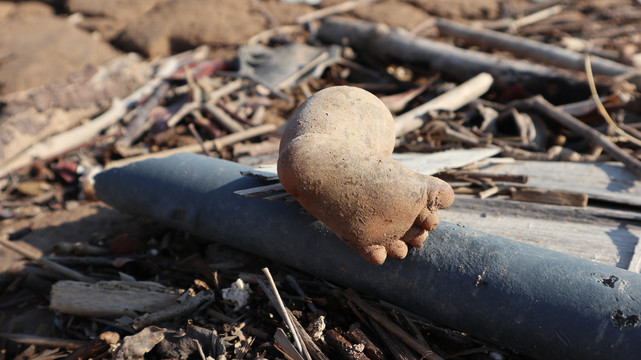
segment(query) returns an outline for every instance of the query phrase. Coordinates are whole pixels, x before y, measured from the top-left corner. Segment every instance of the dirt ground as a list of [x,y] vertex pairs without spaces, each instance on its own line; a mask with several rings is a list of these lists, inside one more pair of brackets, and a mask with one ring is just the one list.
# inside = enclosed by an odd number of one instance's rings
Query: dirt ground
[[[0,1],[0,106],[4,109],[14,95],[35,88],[51,88],[78,78],[84,72],[92,72],[101,65],[126,53],[133,52],[150,61],[206,44],[210,49],[209,58],[230,60],[236,56],[238,48],[257,34],[274,27],[294,24],[297,17],[316,10],[318,6],[275,0],[189,0],[177,1],[167,0],[111,1],[89,0],[48,0],[42,1]],[[181,233],[158,231],[163,227],[118,212],[99,202],[69,194],[77,190],[57,189],[45,202],[32,202],[33,196],[24,195],[19,200],[4,193],[0,210],[0,236],[9,236],[35,256],[49,255],[62,244],[85,243],[110,248],[111,254],[127,253],[130,249],[119,249],[112,239],[125,234],[137,246],[148,250],[164,236],[180,240]],[[53,281],[63,277],[52,273],[44,273],[21,255],[0,246],[0,333],[30,334],[45,337],[62,337],[87,338],[80,327],[74,327],[74,319],[47,310],[47,298],[41,296]],[[541,1],[513,0],[383,0],[350,12],[353,17],[411,30],[433,15],[465,22],[494,20],[511,16]],[[605,9],[617,5],[633,5],[634,1],[616,0],[581,0],[568,2],[573,6],[560,15],[558,19],[580,18],[595,8]],[[204,246],[189,239],[182,248],[164,248],[170,255],[184,260],[191,251],[213,252],[214,245]],[[37,357],[23,353],[28,347],[0,338],[0,359],[9,359],[22,353],[21,359]],[[133,261],[126,270],[144,276],[154,273],[150,263]],[[620,59],[639,50],[614,43],[604,49],[615,52]],[[240,269],[256,272],[266,264],[252,256]],[[231,282],[239,267],[220,270],[221,281]],[[0,155],[12,141],[0,136]],[[322,0],[320,9],[342,2],[338,0]],[[0,129],[10,118],[0,112]],[[232,258],[246,256],[227,249]],[[3,179],[2,189],[16,190],[7,186],[9,180]],[[207,262],[223,262],[224,258],[207,258]],[[266,357],[282,354],[265,349]],[[176,284],[184,285],[186,280],[177,276]],[[131,86],[117,95],[123,97],[135,84]],[[11,216],[5,214],[9,205],[14,210]],[[47,171],[43,170],[41,179],[47,179]]]

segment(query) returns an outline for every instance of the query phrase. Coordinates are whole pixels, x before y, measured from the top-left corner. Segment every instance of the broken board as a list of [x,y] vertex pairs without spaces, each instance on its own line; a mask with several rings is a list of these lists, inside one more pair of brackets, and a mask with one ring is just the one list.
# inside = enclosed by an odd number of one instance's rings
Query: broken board
[[[391,158],[397,161],[416,172],[426,175],[432,175],[446,170],[458,168],[469,165],[496,155],[500,152],[500,148],[491,147],[486,148],[456,149],[427,154],[423,153],[393,153]],[[271,181],[278,180],[276,164],[264,165],[242,174],[245,175],[258,177],[266,181]]]
[[554,162],[550,161],[515,161],[508,163],[490,164],[479,168],[478,171],[491,174],[526,175],[529,179],[527,187],[549,190],[559,190],[587,194],[590,199],[611,202],[633,206],[641,206],[641,182],[632,172],[628,170],[620,163],[613,162],[609,163]]
[[521,202],[504,199],[481,199],[470,196],[457,195],[455,202],[449,209],[439,211],[440,220],[452,222],[493,234],[532,244],[586,259],[626,269],[638,271],[637,266],[633,260],[641,231],[641,214],[636,212],[590,207],[585,208]]

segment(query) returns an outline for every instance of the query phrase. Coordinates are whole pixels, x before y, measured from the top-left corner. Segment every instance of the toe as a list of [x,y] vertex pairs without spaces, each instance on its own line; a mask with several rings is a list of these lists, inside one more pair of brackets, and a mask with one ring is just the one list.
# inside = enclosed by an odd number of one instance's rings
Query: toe
[[451,206],[453,202],[455,197],[454,192],[450,185],[446,182],[442,180],[435,177],[428,177],[428,199],[426,204],[428,208],[437,209],[445,209]]
[[385,248],[381,245],[371,245],[365,247],[361,253],[362,256],[369,262],[376,265],[380,265],[383,264],[387,256],[387,252]]
[[417,217],[414,223],[417,226],[428,231],[432,231],[438,226],[439,222],[439,216],[437,210],[431,210],[427,208],[423,208]]
[[390,257],[399,259],[403,259],[407,254],[408,252],[408,248],[406,243],[400,240],[396,240],[388,244],[386,248],[387,249],[387,253]]
[[423,228],[417,225],[412,225],[408,231],[404,234],[401,240],[414,247],[422,247],[423,243],[428,236],[428,232]]

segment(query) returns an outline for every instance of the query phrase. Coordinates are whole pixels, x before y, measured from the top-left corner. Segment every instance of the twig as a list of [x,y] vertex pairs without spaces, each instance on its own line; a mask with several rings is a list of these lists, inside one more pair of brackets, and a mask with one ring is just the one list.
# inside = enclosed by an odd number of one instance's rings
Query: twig
[[297,331],[306,347],[310,352],[310,356],[315,360],[329,360],[328,358],[321,350],[316,344],[311,337],[294,316],[292,312],[288,309],[286,309],[287,312],[292,321],[292,323],[296,328]]
[[[205,141],[203,146],[215,150],[219,150],[225,147],[241,141],[265,134],[276,130],[276,125],[272,124],[265,124],[262,125],[246,129],[242,131],[221,137],[217,139]],[[121,167],[134,162],[152,158],[164,158],[178,153],[187,152],[199,153],[203,149],[199,143],[162,151],[113,161],[107,164],[106,168]]]
[[516,30],[516,28],[512,28],[512,24],[516,21],[520,21],[520,24],[517,24],[517,27],[521,27],[534,24],[535,23],[543,20],[550,16],[553,16],[556,9],[554,8],[565,0],[556,0],[548,3],[536,5],[523,9],[522,14],[530,13],[529,14],[515,20],[516,14],[508,14],[509,17],[506,17],[495,20],[483,21],[479,23],[485,28],[496,30],[502,30],[506,29],[511,30]]
[[222,97],[227,95],[241,88],[243,84],[242,83],[242,79],[236,79],[207,94],[207,101],[214,102]]
[[349,300],[352,301],[373,319],[407,345],[419,353],[424,359],[435,360],[442,360],[444,359],[435,353],[428,347],[422,344],[408,334],[404,330],[394,323],[390,321],[379,311],[372,307],[364,301],[352,290],[348,290],[347,295]]
[[217,122],[221,125],[226,129],[232,132],[240,132],[244,130],[243,126],[226,113],[221,108],[214,104],[208,102],[204,104],[204,109],[212,115],[213,115]]
[[555,107],[541,96],[536,96],[527,100],[519,101],[515,105],[522,105],[533,108],[537,110],[566,127],[593,141],[603,148],[609,154],[626,165],[626,167],[641,178],[641,161],[626,152],[614,143],[606,136],[577,119],[572,116],[565,113]]
[[175,126],[179,122],[186,116],[190,113],[200,108],[201,104],[197,102],[192,101],[182,106],[167,122],[167,126],[171,128]]
[[87,342],[81,341],[58,338],[35,336],[37,335],[22,334],[4,333],[0,333],[0,338],[7,339],[18,343],[42,346],[51,347],[58,347],[68,349],[77,349],[87,344]]
[[[239,329],[244,328],[248,333],[254,336],[264,339],[270,339],[269,335],[263,331],[247,325],[243,322],[236,325]],[[210,308],[206,310],[207,314],[219,320],[226,322],[231,325],[237,323],[237,320],[227,315]]]
[[601,115],[606,121],[615,131],[615,132],[623,137],[628,141],[633,143],[636,145],[641,146],[641,140],[638,139],[628,134],[618,126],[610,116],[602,103],[597,91],[592,71],[590,56],[586,54],[584,57],[584,61],[585,69],[592,97],[596,105],[598,110]]
[[529,61],[508,58],[500,55],[465,49],[440,42],[414,36],[402,29],[391,29],[383,24],[340,18],[331,18],[325,20],[319,29],[318,36],[321,41],[350,46],[364,56],[369,56],[384,63],[406,63],[424,70],[428,67],[430,71],[440,72],[445,76],[464,81],[484,72],[491,74],[498,86],[505,87],[509,84],[520,83],[526,88],[539,88],[547,82],[554,82],[564,89],[571,89],[580,84],[579,80],[567,73]]
[[135,110],[135,115],[128,125],[126,133],[115,143],[119,147],[128,147],[132,144],[145,132],[153,125],[148,114],[161,103],[170,89],[170,83],[164,80],[145,101],[144,103]]
[[493,82],[492,76],[486,73],[481,73],[451,90],[395,118],[395,126],[396,136],[399,137],[421,127],[424,122],[421,118],[424,114],[432,110],[447,110],[454,111],[479,97],[488,91]]
[[191,133],[197,141],[201,148],[203,153],[208,156],[211,156],[211,154],[205,145],[202,138],[198,132],[197,131],[194,124],[190,123],[188,126],[188,128]]
[[563,5],[558,4],[536,12],[518,19],[511,22],[508,26],[509,31],[516,31],[518,28],[536,23],[553,16],[561,13],[563,9]]
[[287,359],[294,360],[304,360],[304,359],[293,344],[289,340],[289,339],[283,330],[279,326],[274,334],[274,338],[276,346],[284,355],[286,355]]
[[300,16],[296,19],[296,23],[301,24],[308,23],[312,21],[319,20],[326,17],[343,13],[348,12],[360,7],[372,4],[379,0],[359,0],[357,1],[348,1],[342,2],[338,4],[326,7],[322,9]]
[[225,147],[241,141],[269,133],[277,129],[276,125],[272,124],[265,124],[250,128],[209,141],[206,142],[206,145],[212,144],[214,150],[219,150]]
[[[294,339],[294,343],[296,347],[300,353],[305,355],[308,360],[311,360],[310,356],[305,347],[303,346],[300,335],[298,334],[297,330],[293,325],[292,321],[286,309],[282,300],[269,270],[266,266],[265,268],[261,269],[266,276],[270,285],[271,289],[271,295],[273,295],[273,299],[269,296],[272,303],[276,308],[283,319],[286,323],[291,332]],[[265,292],[268,294],[270,292]]]
[[183,67],[186,80],[188,85],[191,90],[192,94],[192,101],[198,103],[202,102],[203,96],[203,91],[194,79],[193,75],[193,71],[187,66]]
[[[306,298],[307,298],[307,296],[294,277],[290,275],[286,275],[286,279],[301,297]],[[318,309],[312,302],[308,302],[308,306],[310,310],[313,313],[317,313]]]
[[132,325],[134,329],[139,330],[149,325],[160,322],[165,320],[172,319],[195,312],[203,303],[213,300],[213,292],[208,290],[204,290],[191,297],[188,297],[184,302],[173,305],[159,311],[145,314],[134,319]]
[[[477,45],[488,46],[498,49],[508,51],[518,56],[523,57],[530,58],[540,62],[564,68],[580,71],[584,70],[584,63],[582,54],[545,43],[521,37],[490,30],[474,27],[465,26],[445,19],[439,19],[437,23],[438,28],[442,33],[464,39],[469,42]],[[637,72],[635,68],[616,62],[607,59],[594,57],[594,73],[605,75],[614,76]]]
[[11,242],[7,239],[7,235],[3,235],[0,239],[0,245],[2,245],[9,249],[14,251],[40,264],[41,265],[51,269],[67,276],[78,281],[92,283],[96,282],[96,280],[67,267],[59,264],[48,259],[43,257],[34,255],[17,245]]

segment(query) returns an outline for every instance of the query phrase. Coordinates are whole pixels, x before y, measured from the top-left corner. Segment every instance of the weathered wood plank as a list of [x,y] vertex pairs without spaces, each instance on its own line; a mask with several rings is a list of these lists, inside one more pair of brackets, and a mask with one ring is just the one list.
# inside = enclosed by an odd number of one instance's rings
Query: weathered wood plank
[[[501,149],[492,147],[490,148],[456,149],[427,154],[423,153],[396,153],[392,154],[392,158],[409,168],[421,174],[430,175],[447,170],[463,167],[491,157],[499,153]],[[243,175],[250,176],[255,176],[267,181],[278,180],[277,173],[276,164],[264,165],[258,168],[243,173]]]
[[392,158],[397,161],[416,172],[426,175],[432,175],[446,170],[459,168],[492,157],[500,152],[500,148],[475,148],[471,149],[456,149],[427,154],[423,153],[396,153],[392,154]]
[[595,208],[593,207],[584,208],[520,202],[503,199],[480,199],[469,196],[458,195],[452,207],[439,213],[442,220],[454,222],[490,233],[603,263],[627,269],[630,265],[641,231],[641,214],[636,212]]
[[588,198],[635,206],[641,206],[641,181],[620,163],[589,163],[567,162],[521,161],[516,161],[511,163],[491,164],[483,167],[478,170],[489,173],[519,175],[527,175],[529,179],[527,186],[540,189],[565,191],[588,194]]

